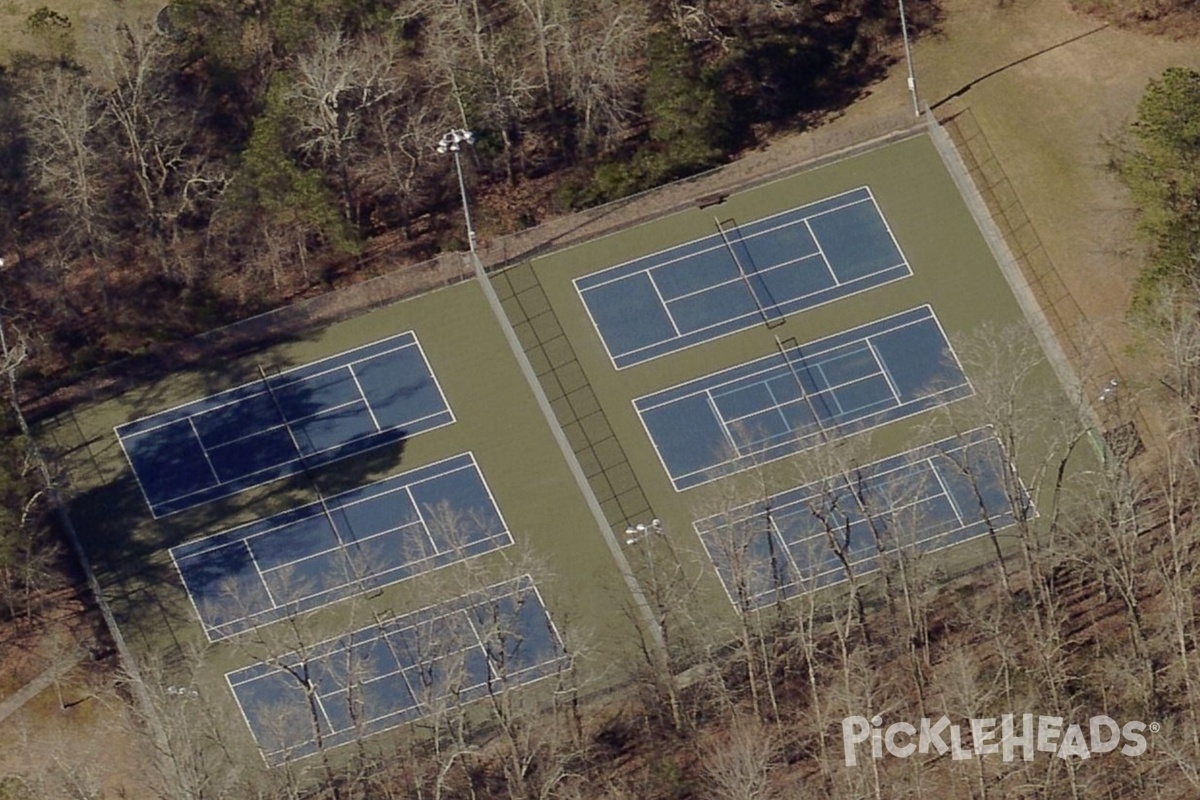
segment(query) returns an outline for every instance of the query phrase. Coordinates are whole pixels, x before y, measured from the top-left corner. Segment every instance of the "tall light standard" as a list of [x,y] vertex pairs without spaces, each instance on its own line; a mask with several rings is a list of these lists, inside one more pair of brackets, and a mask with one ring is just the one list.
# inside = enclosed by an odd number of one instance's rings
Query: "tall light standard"
[[471,221],[466,190],[459,155],[462,144],[472,144],[474,136],[469,130],[453,129],[441,138],[437,146],[438,153],[453,153],[461,191],[468,232],[469,254],[478,282],[509,347],[561,452],[571,474],[580,490],[644,620],[656,651],[665,656],[665,640],[649,603],[630,567],[628,561],[586,476],[571,445],[557,420],[555,412],[486,272],[475,246],[475,236]]
[[626,540],[626,544],[630,546],[637,544],[644,539],[653,534],[661,534],[663,531],[663,526],[661,520],[654,518],[650,524],[640,523],[635,526],[630,526],[625,529]]
[[907,83],[912,99],[914,115],[920,118],[920,110],[908,34],[904,4],[904,0],[898,0],[903,42],[907,67]]
[[475,253],[475,233],[472,224],[464,178],[461,166],[460,151],[463,144],[473,144],[474,138],[472,131],[464,129],[453,129],[442,136],[437,146],[437,150],[441,155],[451,151],[454,157],[464,212],[468,236],[468,243],[471,253]]

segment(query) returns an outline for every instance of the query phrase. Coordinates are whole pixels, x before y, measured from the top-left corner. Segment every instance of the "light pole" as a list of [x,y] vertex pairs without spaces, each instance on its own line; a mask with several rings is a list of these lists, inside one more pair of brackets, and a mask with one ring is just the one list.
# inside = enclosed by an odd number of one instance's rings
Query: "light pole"
[[907,83],[912,99],[914,115],[920,118],[920,110],[908,34],[904,4],[904,0],[898,0],[903,42],[907,67]]
[[441,137],[437,145],[437,150],[440,154],[453,153],[460,190],[468,236],[468,243],[470,252],[475,253],[475,233],[472,224],[464,178],[461,166],[460,151],[463,144],[473,144],[474,136],[471,131],[464,129],[452,129]]
[[663,533],[663,526],[662,521],[656,518],[651,520],[650,524],[639,523],[635,526],[627,527],[625,531],[626,539],[626,544],[630,546],[637,544],[649,536]]

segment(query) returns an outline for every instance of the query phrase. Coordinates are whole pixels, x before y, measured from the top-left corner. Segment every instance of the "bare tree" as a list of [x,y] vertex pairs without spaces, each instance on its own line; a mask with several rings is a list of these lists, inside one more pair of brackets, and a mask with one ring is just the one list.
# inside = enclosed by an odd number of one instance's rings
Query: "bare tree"
[[30,161],[35,183],[44,191],[50,205],[61,217],[62,241],[73,251],[89,257],[100,272],[99,289],[106,311],[108,307],[107,270],[104,258],[109,243],[108,212],[104,200],[104,153],[99,142],[104,116],[103,96],[79,70],[60,65],[33,71],[22,97],[24,117],[31,144]]
[[343,212],[348,221],[359,222],[357,205],[351,179],[351,164],[356,154],[365,116],[373,107],[388,103],[402,90],[402,80],[395,69],[398,56],[391,38],[385,36],[369,35],[355,39],[349,38],[338,28],[321,34],[308,50],[297,56],[294,68],[295,79],[289,89],[288,96],[296,110],[300,150],[315,156],[334,173],[341,188]]
[[715,738],[699,750],[704,773],[712,800],[770,800],[782,796],[772,782],[773,773],[780,767],[781,742],[774,728],[764,724],[757,718],[745,718],[734,711],[729,721],[726,735]]

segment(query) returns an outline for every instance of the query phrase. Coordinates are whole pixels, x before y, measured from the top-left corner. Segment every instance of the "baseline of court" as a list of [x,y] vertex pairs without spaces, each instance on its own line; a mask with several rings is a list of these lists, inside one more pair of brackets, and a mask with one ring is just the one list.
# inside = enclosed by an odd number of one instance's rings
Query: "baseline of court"
[[970,385],[931,307],[926,305],[709,375],[634,400],[634,406],[677,492],[741,470],[799,452],[825,440],[833,440],[972,395]]
[[116,427],[116,433],[154,517],[162,517],[293,474],[392,443],[454,422],[454,417],[414,333],[406,332]]
[[530,576],[525,575],[459,598],[349,633],[307,649],[228,673],[226,679],[266,762],[277,764],[311,755],[321,747],[334,747],[399,726],[432,713],[439,706],[468,703],[483,697],[491,690],[507,691],[548,676],[563,666],[566,658],[564,645]]
[[575,286],[615,368],[621,369],[744,329],[870,289],[911,275],[911,270],[868,187],[862,187],[831,198],[726,229],[717,218],[718,233],[575,279]]
[[990,429],[981,428],[863,466],[848,468],[845,472],[693,523],[732,603],[738,606],[756,607],[847,580],[843,558],[859,576],[879,568],[881,558],[893,557],[899,548],[919,548],[926,552],[952,546],[1009,526],[1034,514],[1031,497],[1020,483],[998,439]]
[[171,554],[209,640],[216,641],[257,626],[387,586],[439,567],[511,545],[513,540],[472,453],[466,453],[261,520],[172,548]]

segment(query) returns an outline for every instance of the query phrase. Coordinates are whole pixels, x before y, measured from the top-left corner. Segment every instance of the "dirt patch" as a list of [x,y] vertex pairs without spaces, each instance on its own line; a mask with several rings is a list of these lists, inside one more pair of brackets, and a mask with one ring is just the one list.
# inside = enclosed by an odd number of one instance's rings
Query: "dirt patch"
[[[1110,26],[1095,17],[1074,11],[1067,0],[1020,0],[1003,8],[984,0],[947,0],[944,35],[917,44],[915,55],[926,96],[940,104],[939,117],[970,109],[1011,182],[1015,201],[1021,204],[1072,300],[1083,311],[1085,322],[1077,337],[1099,339],[1113,356],[1127,398],[1149,393],[1156,381],[1126,319],[1133,283],[1144,254],[1135,237],[1132,202],[1110,166],[1115,146],[1136,114],[1136,105],[1148,81],[1172,65],[1200,66],[1200,50],[1193,43]],[[1153,406],[1152,393],[1140,405]],[[1094,381],[1107,381],[1109,376],[1092,376]]]
[[0,723],[8,746],[0,750],[0,788],[6,780],[29,787],[33,797],[93,796],[98,797],[145,796],[138,791],[143,761],[140,741],[134,732],[125,701],[115,687],[116,663],[102,637],[97,635],[98,615],[68,593],[63,593],[53,612],[35,626],[5,625],[0,631],[0,701],[13,696],[26,684],[57,663],[76,664]]

